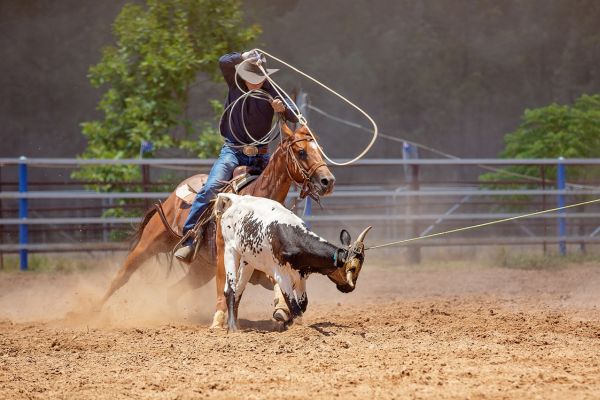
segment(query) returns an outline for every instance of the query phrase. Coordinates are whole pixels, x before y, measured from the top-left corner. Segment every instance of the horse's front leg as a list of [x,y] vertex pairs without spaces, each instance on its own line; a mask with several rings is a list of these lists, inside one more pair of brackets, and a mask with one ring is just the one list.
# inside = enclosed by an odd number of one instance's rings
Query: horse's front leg
[[221,231],[221,224],[217,222],[216,243],[217,252],[216,269],[216,309],[210,329],[221,328],[225,322],[225,313],[227,309],[227,305],[224,293],[226,279],[224,255],[225,251],[225,246]]

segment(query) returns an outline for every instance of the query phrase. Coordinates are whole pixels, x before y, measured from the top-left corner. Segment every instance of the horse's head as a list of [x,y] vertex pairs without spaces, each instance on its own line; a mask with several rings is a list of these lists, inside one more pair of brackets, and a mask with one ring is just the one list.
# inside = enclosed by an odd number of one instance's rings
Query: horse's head
[[302,186],[304,191],[308,194],[322,196],[330,194],[333,190],[335,178],[327,166],[323,159],[317,144],[305,126],[301,126],[294,132],[284,123],[282,123],[281,130],[283,137],[282,149],[286,155],[287,171],[293,181]]

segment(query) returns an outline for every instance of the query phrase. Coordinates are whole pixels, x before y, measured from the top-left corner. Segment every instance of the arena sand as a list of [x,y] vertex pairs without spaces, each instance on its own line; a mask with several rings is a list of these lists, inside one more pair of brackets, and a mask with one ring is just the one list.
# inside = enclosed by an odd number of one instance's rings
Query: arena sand
[[173,307],[164,300],[167,287],[183,274],[180,270],[166,280],[163,265],[146,265],[112,300],[100,314],[81,314],[101,295],[118,265],[113,259],[90,271],[74,273],[0,273],[0,399],[105,399],[130,398],[183,399],[207,398],[284,399],[358,398],[389,399],[423,398],[510,399],[538,398],[549,399],[600,398],[600,265],[588,264],[538,270],[481,267],[464,262],[441,267],[382,267],[372,261],[365,267],[353,294],[339,294],[326,278],[314,276],[308,282],[309,308],[301,324],[279,333],[269,318],[272,311],[270,294],[262,288],[250,287],[244,297],[240,313],[243,332],[232,334],[208,329],[214,307],[214,283],[187,294]]

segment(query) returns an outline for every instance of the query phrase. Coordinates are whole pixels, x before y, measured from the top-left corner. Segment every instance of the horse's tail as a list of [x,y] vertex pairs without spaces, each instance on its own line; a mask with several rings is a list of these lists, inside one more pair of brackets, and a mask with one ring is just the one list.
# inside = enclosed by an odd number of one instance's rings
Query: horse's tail
[[130,246],[130,250],[133,250],[137,245],[140,242],[143,231],[147,224],[157,211],[157,207],[152,207],[151,209],[147,210],[142,220],[138,226],[132,237]]

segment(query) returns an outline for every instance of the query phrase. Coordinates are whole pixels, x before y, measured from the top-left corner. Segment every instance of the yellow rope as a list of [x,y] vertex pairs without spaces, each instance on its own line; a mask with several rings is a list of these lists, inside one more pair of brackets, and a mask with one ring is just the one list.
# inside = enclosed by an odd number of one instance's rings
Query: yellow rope
[[598,199],[592,200],[555,208],[507,218],[488,222],[471,226],[464,227],[442,232],[397,241],[374,246],[368,247],[365,250],[373,249],[391,246],[400,244],[429,238],[473,229],[492,225],[500,223],[534,216],[553,212],[585,205],[600,202],[600,198]]

